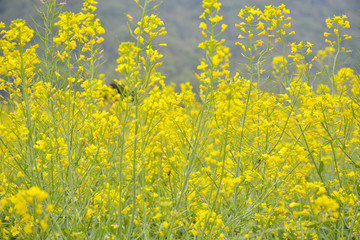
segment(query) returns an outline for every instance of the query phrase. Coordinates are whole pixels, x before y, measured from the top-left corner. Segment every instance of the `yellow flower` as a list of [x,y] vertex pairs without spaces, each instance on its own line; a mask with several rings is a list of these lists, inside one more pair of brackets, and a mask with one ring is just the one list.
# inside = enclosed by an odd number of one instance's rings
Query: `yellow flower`
[[54,209],[54,205],[52,204],[48,204],[48,206],[47,206],[45,211],[50,212],[52,212]]
[[134,21],[133,20],[133,17],[129,14],[126,14],[127,17],[130,22]]
[[220,22],[223,18],[223,16],[215,15],[217,16],[209,18],[210,22],[215,23]]
[[19,171],[16,176],[18,178],[24,177],[25,175],[20,171]]
[[41,215],[43,213],[42,210],[42,205],[41,204],[37,204],[36,207],[36,214]]
[[11,229],[11,236],[15,237],[20,233],[19,228],[19,226],[12,226]]
[[111,224],[111,227],[114,229],[116,229],[120,226],[117,224]]
[[330,198],[326,195],[323,195],[315,199],[315,206],[322,207],[326,213],[328,211],[332,211],[334,212],[338,210],[339,209],[339,205],[334,199]]
[[155,220],[160,218],[162,215],[161,213],[157,213],[157,214],[153,216],[153,220],[154,218]]
[[48,215],[46,215],[46,219],[44,220],[42,220],[40,221],[40,225],[43,230],[47,230],[49,226],[48,225]]
[[48,194],[49,193],[47,193],[39,188],[40,187],[34,186],[30,188],[27,192],[29,196],[35,197],[37,201],[41,202],[45,200],[46,198],[47,200]]
[[33,232],[33,228],[32,227],[29,223],[25,225],[24,229],[23,229],[26,234],[29,234]]
[[201,61],[201,63],[198,67],[197,65],[197,69],[205,71],[204,70],[209,66],[203,61]]
[[207,27],[206,23],[202,22],[201,22],[199,26],[199,28],[203,29],[204,30],[208,29],[207,28]]
[[289,204],[290,209],[291,208],[295,207],[300,206],[300,203],[293,202]]
[[165,221],[163,223],[163,227],[166,229],[170,228],[169,227],[169,223]]

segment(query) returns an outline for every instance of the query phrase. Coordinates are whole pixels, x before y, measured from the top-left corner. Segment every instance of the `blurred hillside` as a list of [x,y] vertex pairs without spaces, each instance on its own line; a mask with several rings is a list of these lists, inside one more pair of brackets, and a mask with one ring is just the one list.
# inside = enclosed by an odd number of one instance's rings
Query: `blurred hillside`
[[[241,62],[242,58],[234,44],[238,32],[234,25],[241,20],[237,16],[240,9],[246,5],[256,5],[261,9],[266,5],[280,5],[283,1],[291,12],[293,29],[297,32],[289,41],[308,41],[314,44],[314,53],[318,49],[325,47],[323,32],[326,31],[325,19],[334,15],[346,14],[352,26],[349,33],[354,37],[347,44],[346,48],[355,50],[358,39],[353,36],[360,36],[360,30],[355,26],[360,24],[360,0],[289,0],[285,1],[275,0],[245,0],[241,1],[235,0],[222,0],[223,5],[221,13],[224,17],[224,21],[229,27],[222,36],[232,51],[233,57],[231,66],[234,70],[238,66],[236,62]],[[204,55],[197,47],[203,39],[198,28],[200,21],[198,16],[202,13],[202,0],[165,0],[157,10],[165,23],[168,34],[160,40],[169,44],[162,50],[165,57],[162,71],[167,77],[168,82],[181,82],[190,81],[196,84],[194,73],[199,60]],[[105,58],[107,62],[102,67],[107,76],[107,81],[110,82],[112,78],[117,78],[117,74],[114,70],[116,65],[118,41],[129,41],[126,14],[131,14],[136,22],[139,16],[137,6],[132,0],[98,0],[98,15],[106,31],[105,40],[103,44]],[[40,0],[0,0],[0,21],[4,21],[7,26],[12,19],[25,18],[31,25],[32,21],[30,16],[36,14],[34,5],[41,6]],[[65,9],[75,12],[80,12],[82,0],[68,0]],[[351,59],[348,64],[356,64]]]

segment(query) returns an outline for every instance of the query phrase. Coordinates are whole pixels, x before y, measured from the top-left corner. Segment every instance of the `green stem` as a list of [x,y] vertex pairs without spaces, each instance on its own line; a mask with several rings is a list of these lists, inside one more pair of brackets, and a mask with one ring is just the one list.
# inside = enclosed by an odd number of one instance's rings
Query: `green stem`
[[[336,89],[335,76],[335,70],[337,65],[338,59],[339,54],[341,49],[340,42],[341,38],[340,40],[340,32],[338,32],[337,37],[337,51],[335,56],[334,59],[332,70],[332,95],[334,96],[335,92],[336,94],[336,90],[335,87]],[[337,23],[336,29],[339,29],[339,25]]]
[[[237,161],[236,166],[236,178],[238,178],[240,174],[240,168],[242,159],[243,145],[243,141],[245,133],[244,131],[247,114],[248,108],[249,108],[251,95],[253,84],[253,72],[254,68],[253,63],[253,43],[252,38],[249,37],[250,45],[250,55],[249,59],[250,71],[250,84],[247,96],[246,101],[244,112],[242,119],[241,130],[239,146],[239,150],[240,156]],[[234,211],[235,212],[237,212],[237,201],[239,185],[238,182],[235,186],[234,197],[233,203]],[[249,23],[249,32],[252,32],[251,23]]]

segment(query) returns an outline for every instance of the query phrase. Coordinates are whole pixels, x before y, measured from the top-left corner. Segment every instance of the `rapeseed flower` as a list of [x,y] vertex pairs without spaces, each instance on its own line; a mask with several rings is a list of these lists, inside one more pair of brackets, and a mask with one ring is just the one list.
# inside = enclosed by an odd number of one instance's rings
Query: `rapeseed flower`
[[[325,22],[332,28],[327,35],[333,45],[321,51],[309,62],[314,47],[312,43],[302,41],[285,46],[284,40],[291,32],[290,11],[284,6],[267,6],[263,9],[247,7],[240,11],[238,24],[240,52],[249,60],[243,73],[231,74],[229,70],[231,50],[219,36],[227,27],[222,21],[220,1],[204,0],[199,28],[205,39],[198,47],[205,51],[196,72],[201,89],[199,102],[190,82],[182,84],[178,93],[173,85],[167,86],[158,68],[163,62],[162,44],[153,46],[156,37],[167,34],[159,15],[145,13],[139,21],[129,18],[133,41],[120,44],[117,70],[120,75],[115,81],[134,95],[121,97],[113,87],[105,85],[105,75],[97,73],[103,29],[96,15],[96,1],[86,0],[80,13],[60,12],[54,23],[58,30],[53,39],[55,46],[52,52],[53,64],[38,64],[37,46],[30,43],[34,33],[23,21],[16,21],[2,32],[0,61],[1,89],[11,93],[6,108],[0,112],[0,165],[3,171],[0,175],[0,238],[93,238],[199,238],[220,239],[246,237],[306,239],[356,236],[359,230],[356,190],[360,130],[356,120],[360,110],[357,100],[360,91],[358,75],[354,69],[334,67],[333,75],[334,85],[329,84],[329,75],[322,85],[312,84],[324,74],[312,75],[311,66],[324,63],[323,72],[327,73],[335,57],[343,51],[339,39],[350,39],[345,31],[349,25],[345,17],[335,17]],[[274,93],[264,89],[264,80],[277,82],[279,87]],[[316,226],[322,226],[320,234]]]

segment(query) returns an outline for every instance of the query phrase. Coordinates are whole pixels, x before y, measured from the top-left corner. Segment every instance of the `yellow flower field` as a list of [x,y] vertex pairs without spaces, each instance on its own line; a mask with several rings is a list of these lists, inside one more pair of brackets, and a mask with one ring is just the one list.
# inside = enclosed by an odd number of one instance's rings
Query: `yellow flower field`
[[[357,239],[360,235],[360,159],[360,77],[356,70],[340,65],[339,56],[349,53],[341,44],[352,37],[345,32],[351,26],[345,15],[331,17],[325,22],[329,30],[323,36],[329,47],[314,54],[310,42],[285,43],[288,35],[292,35],[290,10],[284,5],[261,8],[249,7],[239,10],[237,29],[239,34],[237,45],[247,63],[243,72],[232,73],[228,70],[231,52],[221,34],[228,27],[221,23],[221,3],[216,0],[203,0],[200,29],[205,40],[198,46],[205,52],[194,75],[201,83],[198,96],[189,83],[181,84],[181,92],[175,92],[173,85],[165,85],[163,75],[156,69],[163,64],[161,50],[167,43],[159,43],[158,37],[166,33],[164,22],[150,11],[159,3],[153,0],[136,1],[143,16],[137,21],[129,15],[129,32],[133,41],[120,43],[117,71],[120,77],[114,81],[125,89],[122,95],[105,83],[106,76],[100,72],[102,35],[105,31],[96,15],[96,0],[85,0],[81,13],[62,12],[63,4],[52,0],[44,0],[39,12],[43,21],[32,28],[22,20],[14,20],[9,27],[0,22],[0,88],[3,92],[0,113],[0,239]],[[269,81],[273,88],[264,87]]]

